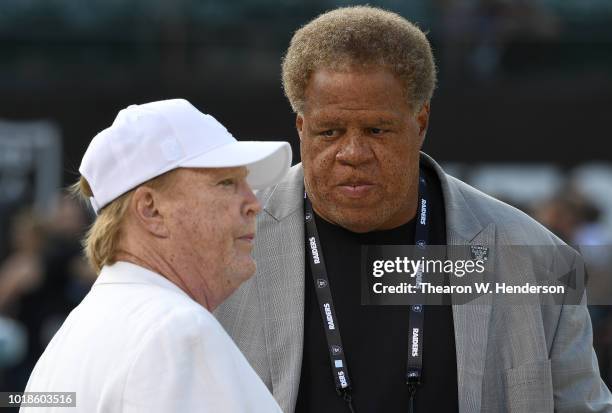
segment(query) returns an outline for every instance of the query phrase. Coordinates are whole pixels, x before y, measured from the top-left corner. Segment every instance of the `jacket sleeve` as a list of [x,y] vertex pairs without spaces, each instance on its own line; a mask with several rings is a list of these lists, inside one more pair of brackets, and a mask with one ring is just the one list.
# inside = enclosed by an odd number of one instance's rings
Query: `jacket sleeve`
[[592,331],[591,322],[586,305],[566,305],[562,306],[558,325],[551,351],[551,368],[553,384],[555,411],[565,413],[600,412],[612,412],[612,397],[607,387],[600,376],[597,359],[592,346]]

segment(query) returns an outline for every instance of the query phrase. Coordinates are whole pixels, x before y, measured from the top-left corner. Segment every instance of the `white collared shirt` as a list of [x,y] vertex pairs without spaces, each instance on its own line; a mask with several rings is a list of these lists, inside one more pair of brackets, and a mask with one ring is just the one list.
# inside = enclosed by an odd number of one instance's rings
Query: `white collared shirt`
[[213,316],[178,287],[161,275],[127,262],[119,262],[111,266],[104,267],[91,290],[80,304],[72,311],[39,360],[31,375],[26,390],[30,392],[76,392],[76,408],[21,408],[22,412],[130,412],[282,412],[271,394],[233,342]]

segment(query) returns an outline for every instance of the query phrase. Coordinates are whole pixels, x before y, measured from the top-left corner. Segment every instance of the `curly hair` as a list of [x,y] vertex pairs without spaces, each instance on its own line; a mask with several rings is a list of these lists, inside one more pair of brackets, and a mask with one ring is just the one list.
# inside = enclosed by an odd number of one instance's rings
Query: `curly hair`
[[309,79],[317,69],[345,70],[355,68],[367,69],[381,67],[390,69],[404,85],[406,97],[413,108],[418,109],[431,99],[436,83],[436,69],[431,47],[424,33],[415,25],[396,13],[368,6],[356,6],[340,8],[324,13],[295,32],[282,63],[282,77],[284,91],[294,112],[299,113],[304,110],[305,94]]

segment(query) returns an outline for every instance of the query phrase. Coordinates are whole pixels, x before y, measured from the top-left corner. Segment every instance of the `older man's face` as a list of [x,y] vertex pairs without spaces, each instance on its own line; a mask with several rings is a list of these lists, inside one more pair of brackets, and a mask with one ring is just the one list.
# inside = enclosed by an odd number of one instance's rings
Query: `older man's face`
[[394,228],[408,221],[414,216],[418,191],[419,155],[428,122],[429,106],[425,106],[419,113],[415,113],[408,102],[401,82],[387,69],[369,70],[335,71],[320,69],[313,74],[306,89],[304,111],[298,115],[296,123],[301,142],[301,154],[307,191],[317,213],[325,219],[355,232],[364,232]]
[[172,186],[169,190],[164,210],[167,215],[171,234],[169,244],[174,252],[172,256],[176,263],[184,268],[182,272],[190,279],[183,280],[193,295],[200,296],[204,294],[216,302],[224,299],[255,272],[255,263],[251,255],[255,232],[255,218],[261,207],[246,181],[247,171],[245,167],[236,168],[200,169],[182,169],[177,171]]

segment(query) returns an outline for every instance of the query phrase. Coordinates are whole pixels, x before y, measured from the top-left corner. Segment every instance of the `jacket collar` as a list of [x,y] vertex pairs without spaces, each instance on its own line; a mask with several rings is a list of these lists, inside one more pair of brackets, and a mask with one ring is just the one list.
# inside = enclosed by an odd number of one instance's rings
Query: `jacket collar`
[[278,221],[283,220],[298,209],[303,208],[304,197],[303,199],[304,179],[302,164],[298,163],[291,168],[284,179],[274,187],[262,191],[258,194],[262,200],[263,210]]
[[472,211],[467,202],[464,195],[461,190],[462,183],[455,178],[446,174],[438,163],[425,153],[421,153],[420,163],[428,166],[434,170],[440,181],[444,200],[447,229],[447,238],[460,238],[468,242],[473,241],[483,230],[486,225],[482,224]]

